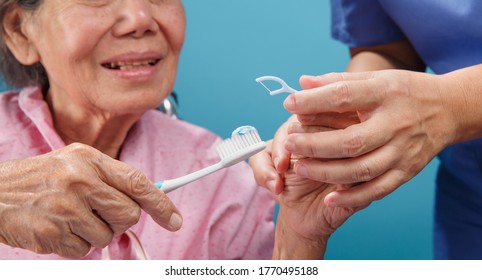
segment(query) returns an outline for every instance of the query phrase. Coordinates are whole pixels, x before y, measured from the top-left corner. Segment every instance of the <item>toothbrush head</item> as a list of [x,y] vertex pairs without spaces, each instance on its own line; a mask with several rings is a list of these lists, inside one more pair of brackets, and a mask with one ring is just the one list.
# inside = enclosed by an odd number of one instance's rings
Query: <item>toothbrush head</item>
[[[287,85],[287,83],[280,78],[273,76],[264,76],[256,78],[256,82],[260,83],[263,87],[267,89],[271,96],[276,95],[282,93],[292,93],[296,92],[296,90]],[[263,82],[266,81],[273,81],[279,83],[282,87],[276,90],[270,90]]]
[[266,143],[262,141],[257,131],[254,127],[250,126],[241,126],[232,132],[231,137],[224,140],[216,146],[216,150],[219,156],[224,163],[228,166],[235,164],[241,161],[245,160],[264,149],[266,147]]
[[216,145],[216,151],[220,158],[220,161],[214,164],[180,177],[172,179],[156,181],[155,185],[164,192],[169,192],[219,170],[233,165],[245,160],[264,149],[266,147],[266,143],[260,138],[256,129],[250,126],[242,126],[233,131],[231,138],[226,139]]

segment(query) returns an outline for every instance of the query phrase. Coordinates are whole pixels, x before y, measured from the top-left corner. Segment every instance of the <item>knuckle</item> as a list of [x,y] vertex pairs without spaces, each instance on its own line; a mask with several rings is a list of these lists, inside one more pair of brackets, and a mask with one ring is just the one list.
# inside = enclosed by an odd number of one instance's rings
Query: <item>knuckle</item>
[[104,248],[109,245],[112,241],[114,236],[114,232],[110,231],[106,232],[107,233],[102,234],[101,239],[99,242],[99,244],[96,244],[94,245],[102,248]]
[[58,227],[50,223],[44,223],[41,225],[36,225],[33,231],[34,233],[34,237],[33,242],[29,242],[33,248],[31,248],[35,253],[42,254],[48,254],[55,253],[53,246],[55,242],[59,242],[62,240],[62,236],[61,232]]
[[345,79],[345,74],[342,72],[332,72],[330,73],[324,75],[324,76],[327,80],[332,81],[341,81]]
[[100,153],[93,148],[87,145],[79,143],[74,143],[61,150],[56,151],[49,159],[49,164],[47,165],[51,168],[53,176],[50,176],[50,179],[54,180],[58,179],[60,180],[70,178],[73,180],[77,179],[78,180],[85,176],[81,170],[85,170],[85,163],[89,163],[98,162]]
[[75,235],[71,234],[67,234],[69,235],[64,236],[60,242],[53,245],[55,246],[53,251],[54,253],[66,258],[78,258],[83,257],[88,254],[91,248],[91,244]]
[[128,228],[135,224],[139,221],[141,214],[141,208],[136,205],[132,205],[134,206],[130,207],[128,213],[124,216],[125,218],[125,222],[128,226]]
[[50,254],[55,252],[49,247],[46,247],[42,245],[38,244],[33,244],[34,247],[32,249],[35,253],[40,254]]
[[[311,114],[307,115],[298,115],[298,121],[303,124],[307,124],[314,123],[317,117],[317,115]],[[297,123],[292,123],[294,124],[291,124],[290,129],[293,131],[300,130],[304,127],[299,126],[301,125]]]
[[395,186],[399,186],[406,182],[416,174],[417,173],[409,173],[406,171],[400,170],[396,170],[393,172],[393,181],[395,185]]
[[128,187],[132,194],[137,197],[143,197],[147,195],[148,195],[149,190],[148,185],[149,187],[149,182],[145,176],[140,170],[136,169],[132,169],[128,174]]
[[353,178],[355,182],[363,182],[368,181],[372,179],[373,174],[372,170],[368,164],[364,162],[361,163],[355,167],[354,178]]
[[69,247],[64,247],[60,249],[59,255],[70,258],[78,258],[86,256],[89,252],[91,248],[91,245],[85,242],[79,242],[76,242]]
[[35,230],[35,234],[38,240],[53,240],[58,238],[61,236],[61,232],[59,228],[49,223],[50,224],[45,224],[37,226]]
[[317,157],[315,156],[319,153],[317,153],[317,149],[315,145],[308,143],[307,144],[308,152],[308,156],[311,157]]
[[365,147],[365,140],[363,135],[359,132],[348,133],[347,137],[344,137],[342,141],[342,156],[345,157],[354,157],[360,155],[363,150]]
[[375,201],[380,200],[386,196],[386,192],[384,186],[382,186],[377,184],[373,186],[372,191],[372,201]]
[[323,170],[319,173],[320,179],[319,177],[319,181],[324,182],[332,182],[332,180],[330,174],[327,170]]
[[82,257],[87,255],[89,252],[91,248],[91,246],[89,244],[85,243],[81,243],[78,247],[77,253],[78,251],[78,257]]
[[93,167],[102,165],[102,162],[106,156],[91,146],[80,143],[74,143],[69,145],[69,149],[68,153],[69,155],[68,160],[69,160],[68,164],[72,164],[72,162],[76,162],[80,161],[84,163],[87,163]]
[[[317,181],[321,182],[325,182],[329,183],[332,182],[332,177],[328,170],[327,171],[324,167],[317,172],[313,174],[315,174],[314,179]],[[307,167],[308,174],[310,174],[310,171]]]
[[332,96],[332,106],[333,104],[335,108],[342,108],[352,103],[353,98],[352,93],[349,86],[347,82],[339,82],[334,85],[334,93]]
[[160,213],[162,213],[165,215],[169,215],[169,218],[172,211],[173,213],[173,209],[172,205],[167,197],[168,196],[163,196],[158,202],[156,206],[157,206],[156,208],[160,210]]
[[299,147],[303,155],[304,156],[308,157],[315,158],[319,156],[319,149],[316,143],[317,143],[316,138],[315,138],[310,134],[306,134],[306,135],[295,137],[294,140],[296,147]]
[[157,209],[157,213],[159,213],[159,216],[167,222],[169,220],[171,216],[174,211],[174,206],[166,195],[162,195],[160,199],[155,203],[155,209]]
[[72,154],[81,156],[86,157],[91,157],[94,153],[95,155],[95,149],[87,145],[80,143],[73,143],[69,145],[67,151]]
[[80,143],[76,142],[74,143],[73,143],[67,146],[68,147],[70,151],[74,152],[77,151],[81,151],[86,149],[87,145]]

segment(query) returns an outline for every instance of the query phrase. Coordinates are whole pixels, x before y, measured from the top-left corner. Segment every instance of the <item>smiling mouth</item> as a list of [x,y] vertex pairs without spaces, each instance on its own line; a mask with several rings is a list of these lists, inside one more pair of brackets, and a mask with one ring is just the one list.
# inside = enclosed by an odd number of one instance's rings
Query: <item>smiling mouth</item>
[[102,64],[103,67],[112,70],[129,70],[147,67],[155,66],[160,60],[161,59],[153,59],[149,60],[140,61],[126,62],[111,62]]

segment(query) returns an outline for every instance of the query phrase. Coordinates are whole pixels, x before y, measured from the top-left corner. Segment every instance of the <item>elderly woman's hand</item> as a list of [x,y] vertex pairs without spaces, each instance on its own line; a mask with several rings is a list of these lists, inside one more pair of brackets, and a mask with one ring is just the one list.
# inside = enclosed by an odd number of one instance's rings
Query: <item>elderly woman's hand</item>
[[335,207],[327,206],[323,203],[325,198],[330,192],[344,190],[351,186],[345,185],[339,185],[324,183],[297,176],[291,169],[284,176],[284,183],[285,187],[282,193],[276,197],[280,206],[279,216],[277,220],[275,246],[274,251],[273,258],[278,259],[323,259],[328,240],[332,233],[344,223],[352,214],[368,205],[357,207]]
[[273,140],[267,142],[267,148],[264,150],[253,156],[249,159],[249,163],[253,170],[257,184],[266,188],[276,195],[280,194],[284,187],[283,177],[280,175],[288,170],[290,163],[291,154],[284,149],[284,143],[288,135],[288,130],[291,124],[297,121],[295,116],[293,116],[285,122],[277,131]]
[[[331,234],[340,226],[355,212],[369,205],[368,204],[357,207],[330,207],[325,205],[323,201],[328,194],[334,191],[347,190],[350,185],[338,185],[325,183],[297,176],[290,167],[299,159],[294,156],[282,151],[280,144],[288,132],[291,126],[298,125],[293,117],[279,129],[273,141],[269,141],[266,150],[250,157],[250,164],[253,169],[257,183],[273,191],[280,206],[276,229],[275,248],[273,258],[278,259],[319,259],[323,258],[327,242]],[[273,155],[275,145],[279,150],[277,156],[283,160],[277,164],[282,167],[276,170]],[[317,127],[316,130],[332,130],[329,128]],[[278,172],[281,168],[284,172]]]
[[72,144],[64,148],[36,157],[6,162],[0,165],[0,218],[1,222],[0,233],[0,241],[11,246],[28,249],[38,253],[53,253],[66,257],[78,257],[86,255],[92,247],[105,247],[110,243],[113,237],[124,232],[138,221],[142,207],[158,224],[171,231],[179,229],[182,221],[178,211],[166,195],[155,187],[141,172],[90,147],[82,144]]

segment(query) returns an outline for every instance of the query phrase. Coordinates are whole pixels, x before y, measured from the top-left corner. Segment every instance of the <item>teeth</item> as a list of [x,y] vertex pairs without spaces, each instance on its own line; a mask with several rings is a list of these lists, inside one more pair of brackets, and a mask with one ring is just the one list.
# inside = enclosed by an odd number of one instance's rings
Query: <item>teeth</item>
[[156,64],[157,60],[145,60],[145,61],[125,62],[111,62],[107,64],[107,68],[108,67],[111,69],[128,70],[133,69],[137,67],[142,67],[151,66],[155,64]]

